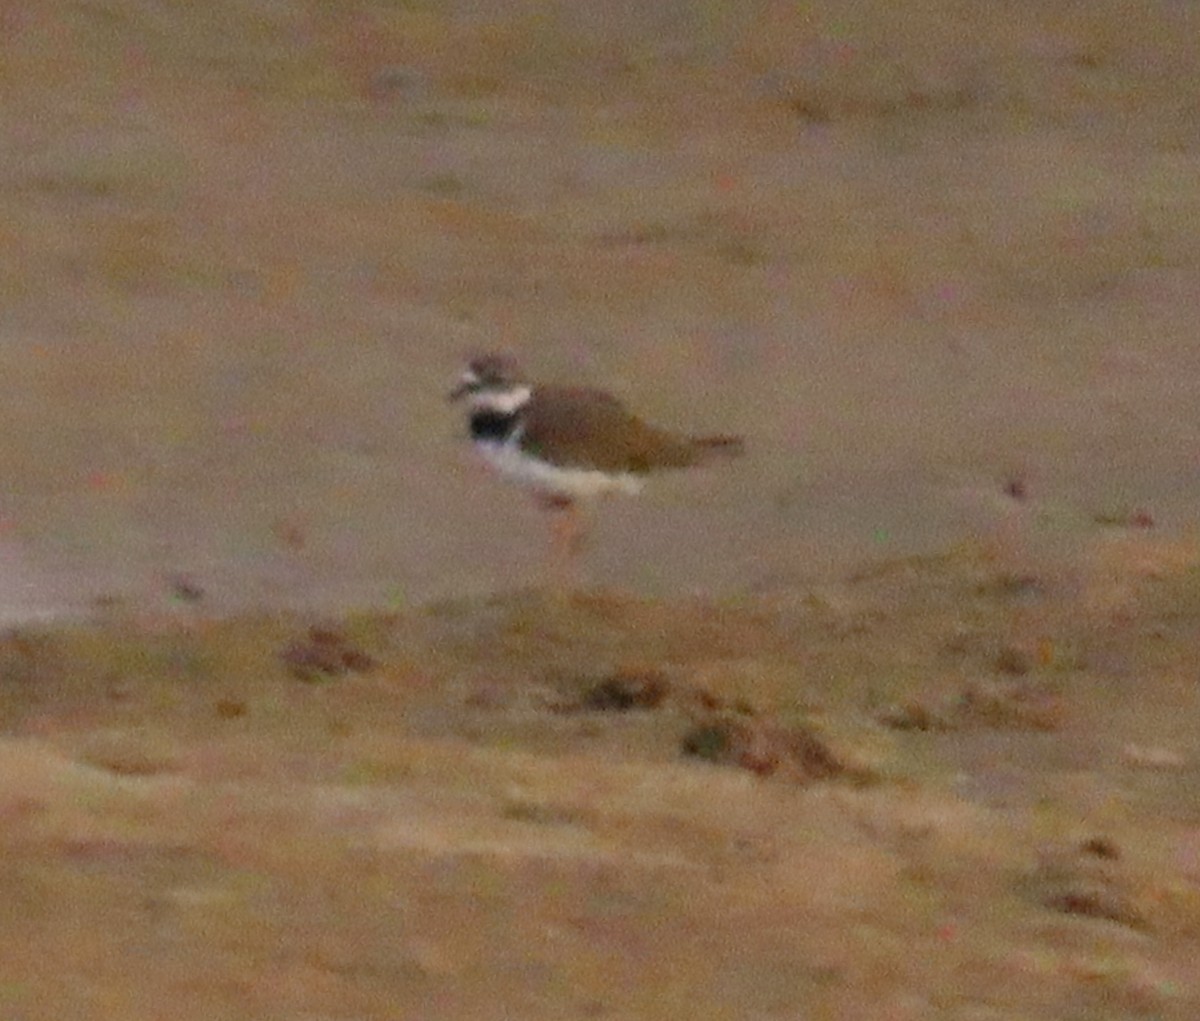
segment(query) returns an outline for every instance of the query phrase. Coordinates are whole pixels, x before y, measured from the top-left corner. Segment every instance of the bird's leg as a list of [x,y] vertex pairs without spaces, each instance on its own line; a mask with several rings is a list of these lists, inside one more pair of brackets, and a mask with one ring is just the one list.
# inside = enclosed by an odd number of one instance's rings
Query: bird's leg
[[583,551],[586,537],[582,512],[576,503],[570,502],[556,510],[553,521],[556,539],[567,557],[572,558],[578,557]]
[[538,497],[539,506],[552,515],[551,520],[551,573],[558,588],[571,588],[577,580],[579,559],[584,547],[586,537],[582,513],[575,500],[565,497],[544,495]]

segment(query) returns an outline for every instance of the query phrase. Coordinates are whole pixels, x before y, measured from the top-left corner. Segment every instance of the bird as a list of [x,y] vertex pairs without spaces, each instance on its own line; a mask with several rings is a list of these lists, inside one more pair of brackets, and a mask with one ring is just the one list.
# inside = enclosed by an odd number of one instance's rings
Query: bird
[[663,470],[689,468],[744,453],[744,438],[731,435],[688,435],[656,427],[630,412],[616,396],[604,390],[581,386],[536,383],[527,379],[514,355],[494,351],[470,359],[447,400],[465,403],[470,437],[475,450],[500,477],[529,489],[539,507],[552,514],[553,547],[572,564],[585,543],[580,507],[612,494],[634,495],[641,491],[646,475]]

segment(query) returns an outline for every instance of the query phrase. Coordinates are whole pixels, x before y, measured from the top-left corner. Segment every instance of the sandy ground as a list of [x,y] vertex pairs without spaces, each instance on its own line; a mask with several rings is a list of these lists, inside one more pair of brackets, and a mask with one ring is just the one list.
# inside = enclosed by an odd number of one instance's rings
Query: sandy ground
[[[0,373],[7,397],[0,405],[0,619],[15,627],[0,655],[6,928],[0,1014],[16,1018],[716,1017],[1190,1018],[1198,1015],[1195,682],[1200,353],[1200,10],[1180,2],[1017,3],[420,3],[218,2],[186,9],[144,0],[8,3],[0,14]],[[603,385],[663,425],[745,434],[749,456],[599,508],[579,592],[544,593],[544,528],[526,497],[482,476],[443,397],[467,351],[514,349],[537,375]]]
[[13,633],[1,647],[0,901],[5,907],[0,997],[7,1018],[965,1018],[1193,1018],[1200,1009],[1200,783],[1194,649],[1200,630],[1200,551],[1126,539],[1109,544],[1087,592],[1066,591],[1043,576],[1015,575],[978,549],[884,563],[837,584],[773,599],[651,601],[600,592],[462,599],[392,616],[369,614],[322,626],[279,617],[206,622],[184,612],[154,628],[116,616],[86,627]]
[[[735,470],[663,482],[640,501],[602,508],[591,580],[653,594],[750,591],[1007,528],[1013,478],[1025,485],[1031,538],[1069,561],[1095,518],[1148,508],[1160,529],[1189,529],[1196,498],[1200,177],[1196,148],[1197,14],[1184,4],[1021,7],[1022,16],[950,3],[796,10],[787,5],[668,4],[650,15],[619,4],[432,7],[217,4],[190,18],[143,2],[10,5],[5,16],[2,308],[4,543],[52,601],[167,597],[178,573],[205,588],[216,609],[294,602],[374,605],[536,584],[544,531],[524,496],[480,480],[442,398],[465,350],[502,346],[521,352],[533,372],[606,386],[664,425],[746,433],[753,455]],[[33,583],[3,603],[44,603]]]

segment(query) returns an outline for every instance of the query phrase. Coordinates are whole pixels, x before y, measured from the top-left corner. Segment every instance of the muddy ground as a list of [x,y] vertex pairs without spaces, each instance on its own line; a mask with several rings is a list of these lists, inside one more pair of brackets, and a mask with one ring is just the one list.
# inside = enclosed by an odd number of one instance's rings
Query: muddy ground
[[[0,11],[0,431],[0,619],[0,838],[2,1018],[724,1018],[1187,1019],[1200,1013],[1200,824],[1196,733],[1200,351],[1200,11],[1183,3],[602,3],[29,2]],[[481,476],[443,399],[465,351],[515,349],[535,374],[609,386],[655,422],[747,436],[747,457],[599,508],[580,579],[566,591],[546,586],[543,525],[525,497]]]

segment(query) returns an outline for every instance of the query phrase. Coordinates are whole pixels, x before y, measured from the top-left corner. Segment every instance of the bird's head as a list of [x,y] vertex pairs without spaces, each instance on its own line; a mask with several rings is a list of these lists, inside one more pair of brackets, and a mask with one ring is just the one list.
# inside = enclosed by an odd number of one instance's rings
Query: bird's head
[[511,355],[500,353],[488,353],[471,359],[461,375],[458,384],[448,395],[448,400],[455,401],[467,398],[473,407],[512,412],[528,401],[531,392],[529,384],[525,381],[517,362]]

